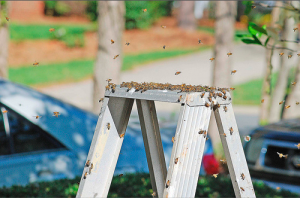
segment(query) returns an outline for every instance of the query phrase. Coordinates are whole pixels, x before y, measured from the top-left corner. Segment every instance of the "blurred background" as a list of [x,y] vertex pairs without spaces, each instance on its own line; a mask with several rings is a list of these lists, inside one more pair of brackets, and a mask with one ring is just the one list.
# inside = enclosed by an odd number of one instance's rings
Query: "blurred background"
[[[267,182],[277,196],[293,196],[280,188],[284,188],[299,193],[300,155],[297,145],[300,141],[298,118],[300,114],[300,82],[299,35],[299,1],[137,1],[1,1],[0,14],[0,98],[3,122],[0,151],[0,167],[12,159],[18,152],[14,150],[10,140],[15,131],[9,126],[14,126],[13,119],[17,119],[17,114],[29,121],[27,125],[37,126],[58,140],[59,144],[46,147],[40,146],[35,151],[41,151],[66,147],[77,150],[79,169],[77,174],[65,173],[54,178],[46,171],[42,171],[49,179],[72,178],[81,174],[88,150],[101,105],[98,100],[103,97],[107,79],[111,78],[113,83],[119,84],[127,81],[201,85],[236,88],[231,92],[233,99],[233,107],[251,173],[256,174],[257,181],[264,181],[254,186],[263,197],[268,196],[259,190],[268,188],[264,186]],[[209,153],[218,163],[216,172],[227,175],[227,166],[219,161],[225,157],[223,151],[213,115],[208,133],[211,141]],[[166,132],[177,122],[180,106],[176,104],[157,103],[156,108],[160,124]],[[63,141],[53,126],[51,115],[53,111],[61,111],[62,124],[55,125],[66,132],[74,130],[79,126],[84,126],[73,139],[74,143]],[[134,105],[130,123],[131,128],[138,131],[138,118],[136,105]],[[225,196],[220,189],[213,189],[208,193],[197,190],[197,196]],[[77,184],[67,182],[68,192],[62,191],[70,196],[76,193]],[[279,161],[276,152],[288,153],[290,157]],[[283,175],[291,175],[295,180],[286,179],[285,184],[278,184]],[[210,177],[206,180],[198,180],[204,185],[214,182]],[[39,181],[33,172],[30,181]],[[135,196],[151,196],[150,191]],[[250,142],[243,140],[247,135],[252,138]],[[149,177],[144,182],[145,186],[150,184]],[[204,174],[214,173],[205,168]],[[69,128],[63,122],[72,122]],[[0,190],[0,196],[9,192]],[[19,138],[12,138],[16,145]],[[274,151],[268,155],[271,146]],[[227,182],[231,189],[230,178]],[[116,183],[122,181],[116,177]],[[179,70],[181,75],[174,75]],[[15,134],[21,133],[17,128]],[[10,81],[19,85],[11,85]],[[38,114],[42,119],[35,118]],[[81,137],[83,142],[80,148]],[[279,172],[278,177],[273,175]],[[30,147],[30,152],[35,149]],[[22,156],[27,154],[20,152]]]

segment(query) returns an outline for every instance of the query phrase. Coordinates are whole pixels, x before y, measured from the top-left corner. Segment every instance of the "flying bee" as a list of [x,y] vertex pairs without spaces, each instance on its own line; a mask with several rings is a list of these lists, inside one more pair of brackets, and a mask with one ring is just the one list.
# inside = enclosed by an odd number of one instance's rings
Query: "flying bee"
[[181,71],[178,71],[174,74],[177,75],[181,74]]
[[175,141],[175,137],[172,137],[172,143],[176,142]]
[[294,82],[290,83],[294,86],[296,85],[296,82]]
[[156,196],[156,192],[152,192],[154,193],[150,194],[154,197]]
[[284,101],[280,101],[282,102],[279,102],[279,105],[283,104]]
[[300,143],[296,144],[298,145],[294,145],[297,146],[298,149],[300,149]]
[[205,102],[205,106],[207,107],[210,107],[209,103]]
[[296,54],[299,56],[300,56],[300,53]]
[[244,191],[246,190],[242,187],[239,188],[243,191]]
[[104,100],[104,98],[100,98],[99,102],[103,102]]
[[291,107],[291,105],[285,105],[285,109],[287,109]]
[[84,179],[86,179],[87,175],[87,171],[84,175]]
[[288,59],[289,59],[293,56],[292,55],[293,54],[288,55]]
[[112,81],[112,79],[108,79],[106,80],[108,83]]
[[261,103],[264,103],[264,99],[263,100],[262,98]]
[[111,40],[111,44],[114,44],[115,42],[112,38]]
[[168,180],[166,184],[166,188],[168,188],[170,185],[170,180]]
[[108,86],[105,86],[106,91],[107,90],[110,90],[110,86],[106,85]]
[[2,110],[2,112],[3,114],[9,112],[6,110]]
[[296,102],[296,105],[299,105],[299,102]]
[[288,156],[288,154],[284,155],[281,153],[277,152],[277,153],[281,159],[282,157],[287,158]]
[[276,187],[276,190],[280,190],[281,188],[280,187]]
[[182,98],[182,95],[180,95],[179,99],[178,97],[178,102],[180,102]]
[[224,164],[226,164],[226,160],[224,159],[219,160]]
[[119,57],[119,55],[115,55],[113,59],[117,59],[115,58]]
[[178,162],[178,158],[175,159],[175,164],[179,163]]
[[208,138],[210,137],[206,137],[206,140],[210,139]]
[[166,45],[164,45],[163,48],[164,50],[166,47]]
[[212,176],[215,178],[217,178],[218,174],[213,174]]
[[85,165],[87,167],[89,167],[90,163],[90,160],[88,160]]
[[242,180],[246,179],[245,178],[245,176],[243,172],[241,175]]
[[251,137],[249,136],[245,136],[244,139],[247,143],[248,142],[251,140]]
[[215,61],[215,58],[211,58],[208,60],[211,60],[211,63],[214,59]]
[[121,138],[123,138],[125,134],[124,133],[119,136]]
[[147,12],[147,9],[142,9],[142,10],[144,13]]
[[235,90],[235,88],[231,87],[230,90]]
[[119,174],[119,177],[122,177],[123,175],[124,174]]
[[198,40],[198,44],[203,44],[199,38]]
[[5,17],[8,22],[10,20],[9,17]]
[[228,57],[233,54],[231,53],[227,53]]
[[231,70],[231,75],[236,73],[237,71],[238,70],[233,70],[232,72]]
[[225,137],[227,137],[226,134],[226,133],[221,134]]
[[57,117],[61,114],[59,112],[53,112],[53,116]]
[[298,27],[294,28],[293,29],[294,33],[297,29],[298,31]]
[[32,117],[35,117],[37,119],[41,118],[43,116],[37,116],[39,115],[35,116]]
[[126,42],[125,45],[129,46],[131,44],[128,42]]
[[254,5],[251,6],[252,10],[253,9],[257,7]]
[[233,128],[231,126],[229,129],[231,136],[233,132]]
[[285,54],[282,52],[278,55],[283,56]]
[[166,28],[166,26],[161,25],[162,28]]
[[39,64],[40,63],[35,61],[33,64],[34,66],[38,66]]
[[54,28],[50,28],[49,31],[50,32],[54,32],[56,30]]
[[110,123],[107,123],[107,129],[110,130]]

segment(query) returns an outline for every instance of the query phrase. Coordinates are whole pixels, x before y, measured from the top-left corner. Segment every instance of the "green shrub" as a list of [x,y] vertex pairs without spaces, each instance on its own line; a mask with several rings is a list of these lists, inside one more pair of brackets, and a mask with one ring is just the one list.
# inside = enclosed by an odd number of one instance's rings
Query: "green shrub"
[[64,15],[70,11],[70,7],[65,3],[60,1],[44,1],[45,4],[44,11],[46,15],[56,16],[60,16]]
[[[126,11],[125,20],[126,18],[126,23],[125,25],[126,29],[144,29],[148,28],[158,19],[163,16],[167,16],[171,14],[172,1],[125,1]],[[89,1],[88,4],[86,12],[89,17],[92,21],[96,21],[98,16],[97,9],[97,1]],[[142,9],[147,9],[147,12],[143,12]]]
[[[10,188],[0,188],[0,197],[75,197],[78,189],[78,183],[81,179],[78,177],[74,179],[64,179],[51,182],[43,182],[31,184],[24,186],[14,186]],[[141,173],[136,174],[126,174],[122,177],[117,176],[113,178],[108,196],[109,197],[150,197],[153,192],[149,174]],[[195,197],[235,197],[231,181],[228,176],[220,176],[216,178],[209,176],[199,177],[198,184]],[[263,182],[254,183],[255,192],[257,197],[299,197],[299,195],[291,193],[285,190],[276,190],[266,186]]]

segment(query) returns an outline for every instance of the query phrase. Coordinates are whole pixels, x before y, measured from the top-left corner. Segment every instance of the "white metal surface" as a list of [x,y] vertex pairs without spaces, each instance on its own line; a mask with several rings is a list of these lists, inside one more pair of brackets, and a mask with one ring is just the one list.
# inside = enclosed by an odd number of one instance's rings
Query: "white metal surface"
[[[134,99],[136,99],[137,103],[149,169],[153,191],[157,194],[154,196],[163,197],[194,197],[196,192],[201,163],[204,151],[210,116],[213,109],[211,103],[220,104],[219,108],[214,107],[214,111],[226,158],[236,197],[255,197],[255,194],[246,161],[232,107],[230,93],[226,93],[227,99],[220,97],[212,98],[212,102],[208,100],[209,93],[205,93],[203,98],[201,92],[193,93],[181,93],[176,91],[158,90],[147,90],[145,93],[137,92],[133,89],[121,88],[117,87],[115,91],[106,91],[106,95],[89,153],[88,160],[94,164],[94,168],[85,167],[77,195],[77,197],[106,197],[108,192],[123,140],[124,135],[131,111]],[[181,104],[181,110],[176,131],[169,168],[167,172],[154,102],[155,101],[160,101],[177,103]],[[107,129],[107,123],[110,123],[110,130]],[[223,107],[227,105],[227,111],[225,112]],[[85,174],[91,172],[84,178]]]
[[163,197],[163,192],[167,174],[166,162],[165,161],[162,143],[159,128],[155,107],[154,101],[144,100],[136,100],[140,121],[143,137],[147,159],[153,192],[156,192],[156,195],[153,197]]
[[[225,112],[223,108],[219,108],[214,111],[223,147],[226,158],[229,171],[234,190],[236,197],[255,197],[255,193],[248,168],[239,133],[234,114],[233,109],[230,103],[227,107],[227,112]],[[232,127],[233,131],[230,134],[230,129]],[[226,137],[222,134],[226,133]]]
[[[133,103],[133,99],[115,98],[110,98],[110,99],[106,97],[102,106],[95,132],[88,156],[87,160],[91,161],[90,162],[89,166],[85,166],[81,179],[78,191],[76,197],[107,197],[108,192],[116,165],[121,148],[124,137],[120,137],[120,135],[125,133],[132,107]],[[109,123],[110,127],[107,127]]]
[[[211,112],[211,109],[204,106],[191,107],[187,105],[183,105],[181,108],[181,111],[176,132],[175,139],[171,157],[170,164],[166,181],[164,193],[164,197],[194,197],[195,195],[198,180],[205,144],[207,134],[199,134],[199,130],[208,130],[208,126]],[[177,162],[175,165],[175,160]]]

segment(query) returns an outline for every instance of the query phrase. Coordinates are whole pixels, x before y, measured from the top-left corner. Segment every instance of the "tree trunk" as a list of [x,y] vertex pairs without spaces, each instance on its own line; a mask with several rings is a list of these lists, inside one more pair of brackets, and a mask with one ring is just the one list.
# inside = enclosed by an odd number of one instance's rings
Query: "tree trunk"
[[[274,50],[272,49],[266,49],[266,62],[265,73],[263,81],[262,90],[262,94],[261,99],[265,102],[261,103],[260,114],[260,125],[264,125],[268,123],[269,115],[269,111],[271,99],[271,83],[272,67],[273,69],[272,62],[272,58]],[[280,12],[280,8],[278,7],[274,7],[272,13],[272,18],[270,26],[275,27],[276,23],[279,19]],[[269,43],[272,47],[274,44],[274,40],[270,39]],[[277,0],[276,5],[277,6],[281,6],[281,2]]]
[[8,77],[8,50],[9,40],[8,27],[8,23],[5,19],[5,17],[9,17],[8,16],[7,2],[8,3],[7,1],[4,5],[0,6],[0,77],[7,79]]
[[[278,103],[284,100],[288,83],[289,70],[291,63],[287,56],[289,55],[289,51],[287,50],[283,50],[281,51],[285,54],[284,55],[280,57],[280,67],[278,77],[276,83],[276,84],[272,97],[269,119],[270,123],[279,121],[281,119],[282,105],[278,105],[280,104]],[[295,35],[298,35],[293,32],[293,30],[295,22],[294,18],[287,18],[287,15],[286,17],[288,11],[284,10],[284,18],[285,16],[282,35],[282,39],[285,40],[295,40]],[[291,49],[295,48],[295,45],[291,42],[284,42],[282,46]]]
[[[212,81],[213,86],[222,87],[231,87],[231,58],[227,56],[227,52],[232,52],[233,48],[233,44],[235,27],[236,12],[237,6],[237,1],[216,1],[216,9],[215,15],[216,13],[215,30],[215,40],[216,40],[214,48],[214,55],[215,59],[213,62],[213,83]],[[215,119],[214,115],[212,114],[210,123],[209,128],[209,134],[211,138],[214,148],[217,148],[220,144],[220,139]]]
[[[99,102],[99,99],[104,96],[105,91],[105,87],[107,84],[107,79],[112,79],[112,82],[117,84],[119,81],[120,70],[122,65],[122,48],[124,44],[122,41],[122,35],[124,30],[125,24],[125,6],[123,1],[99,1],[98,4],[99,15],[98,16],[98,48],[97,57],[94,69],[93,81],[94,85],[93,92],[93,113],[99,113],[101,105]],[[111,44],[111,39],[114,40],[114,44]],[[114,59],[115,55],[119,55],[118,57]]]
[[179,27],[188,30],[196,30],[197,26],[196,19],[194,13],[195,2],[193,1],[180,1],[179,13],[179,17],[178,19],[179,23]]

